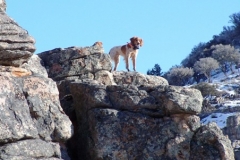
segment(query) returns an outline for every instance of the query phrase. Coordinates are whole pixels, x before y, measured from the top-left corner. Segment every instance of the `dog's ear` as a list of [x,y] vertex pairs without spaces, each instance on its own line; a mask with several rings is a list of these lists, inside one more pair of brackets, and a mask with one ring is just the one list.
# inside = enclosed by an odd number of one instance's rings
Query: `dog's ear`
[[135,36],[131,38],[130,39],[131,43],[132,42],[138,38]]
[[140,41],[140,45],[142,48],[143,44],[143,40],[142,39],[138,40]]
[[130,37],[130,41],[133,42],[134,38],[133,36],[131,39]]

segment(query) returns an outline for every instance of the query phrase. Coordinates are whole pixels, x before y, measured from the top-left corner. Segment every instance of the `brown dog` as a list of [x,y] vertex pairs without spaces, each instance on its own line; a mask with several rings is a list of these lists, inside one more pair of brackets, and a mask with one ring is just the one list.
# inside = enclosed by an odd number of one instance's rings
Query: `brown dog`
[[115,72],[117,68],[119,63],[120,57],[120,55],[123,56],[126,64],[126,68],[129,72],[129,58],[133,59],[132,60],[133,66],[133,70],[136,71],[136,60],[138,52],[139,46],[140,48],[143,44],[143,40],[141,38],[137,37],[133,37],[130,39],[130,43],[125,44],[127,45],[120,46],[116,46],[111,49],[109,53],[112,60],[113,60],[114,64],[114,70]]

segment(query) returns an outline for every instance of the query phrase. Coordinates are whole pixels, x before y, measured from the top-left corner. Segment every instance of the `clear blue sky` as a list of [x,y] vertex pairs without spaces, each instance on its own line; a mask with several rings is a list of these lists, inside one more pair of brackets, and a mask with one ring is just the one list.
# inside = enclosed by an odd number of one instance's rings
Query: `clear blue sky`
[[[34,37],[36,41],[36,54],[45,51],[60,47],[63,48],[73,46],[90,46],[96,41],[102,41],[105,52],[106,54],[114,46],[126,44],[132,36],[140,36],[144,41],[144,46],[140,48],[137,60],[137,71],[144,73],[149,69],[153,68],[154,64],[158,63],[161,67],[163,71],[168,71],[171,66],[178,65],[190,53],[193,47],[201,42],[207,42],[215,35],[219,34],[224,26],[232,25],[229,22],[231,14],[239,12],[240,0],[173,0],[151,0],[147,1],[135,0],[123,0],[121,1],[113,0],[104,1],[94,0],[7,0],[7,14],[15,20],[21,26],[28,31],[30,35]],[[118,70],[125,70],[124,61],[121,60]],[[131,71],[132,66],[130,62]]]

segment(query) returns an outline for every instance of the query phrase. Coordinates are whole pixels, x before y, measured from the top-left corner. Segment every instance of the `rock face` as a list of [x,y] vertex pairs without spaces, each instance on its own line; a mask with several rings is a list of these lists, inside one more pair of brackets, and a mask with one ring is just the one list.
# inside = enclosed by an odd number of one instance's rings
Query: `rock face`
[[[59,103],[58,90],[56,84],[51,79],[43,77],[31,76],[14,77],[7,72],[0,72],[0,106],[1,110],[0,115],[0,133],[1,151],[0,155],[1,159],[26,159],[27,157],[32,158],[52,158],[50,157],[60,158],[61,156],[59,143],[64,144],[66,140],[71,137],[71,123],[68,118],[64,113]],[[45,151],[49,148],[53,148],[49,152]],[[36,150],[36,154],[32,151],[32,149]],[[29,149],[30,145],[34,148]],[[60,142],[58,143],[51,143],[53,142]],[[47,146],[45,147],[39,147],[41,146]]]
[[[200,127],[200,119],[193,114],[201,111],[201,98],[191,98],[186,96],[179,93],[179,100],[175,99],[171,100],[167,98],[175,90],[179,91],[179,87],[167,86],[152,87],[120,86],[106,86],[77,83],[70,84],[70,90],[73,95],[74,103],[77,115],[79,128],[78,136],[78,143],[85,139],[85,143],[79,143],[78,148],[79,153],[78,157],[85,157],[85,159],[160,159],[172,159],[176,158],[183,159],[189,159],[190,153],[190,141],[196,129]],[[190,109],[194,100],[196,109]],[[192,92],[187,89],[183,91],[181,87],[182,92]],[[185,101],[185,107],[179,104]],[[176,145],[181,142],[182,145]],[[176,111],[172,111],[175,107]]]
[[[203,146],[201,157],[203,159],[234,159],[233,150],[229,141],[216,126],[212,125],[205,127],[200,125],[200,120],[197,114],[201,112],[202,100],[202,96],[198,90],[188,88],[173,86],[169,86],[167,81],[161,77],[144,75],[136,72],[116,72],[110,73],[111,67],[109,56],[103,53],[103,47],[94,45],[86,48],[73,47],[64,49],[56,49],[39,54],[47,70],[50,77],[54,79],[57,83],[60,94],[61,105],[71,120],[74,126],[74,135],[68,142],[68,149],[72,160],[85,159],[97,160],[102,159],[116,159],[120,160],[131,159],[176,159],[180,160],[195,159],[199,159],[194,153]],[[214,142],[211,141],[214,136]],[[211,150],[214,153],[210,154]]]
[[0,65],[17,66],[17,67],[21,65],[29,59],[32,55],[35,50],[35,45],[34,47],[35,40],[31,37],[29,36],[27,31],[20,27],[16,22],[6,15],[5,11],[6,3],[5,5],[5,0],[1,0],[0,3],[0,27],[1,25],[0,32]]
[[60,106],[59,95],[58,89],[56,83],[51,79],[47,77],[47,73],[41,64],[41,59],[37,56],[32,56],[35,49],[34,44],[34,39],[28,36],[27,32],[19,26],[10,18],[5,13],[5,1],[1,0],[0,4],[0,83],[0,148],[0,159],[5,160],[13,160],[56,159],[69,159],[66,151],[65,142],[71,137],[72,133],[71,122]]

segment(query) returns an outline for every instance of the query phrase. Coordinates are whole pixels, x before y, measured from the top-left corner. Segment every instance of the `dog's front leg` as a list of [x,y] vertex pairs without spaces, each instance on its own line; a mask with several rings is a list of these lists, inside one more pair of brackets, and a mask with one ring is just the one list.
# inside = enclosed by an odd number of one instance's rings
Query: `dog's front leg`
[[136,70],[136,57],[132,57],[133,69],[135,72]]
[[129,68],[129,56],[125,56],[126,69],[129,71],[130,71]]

